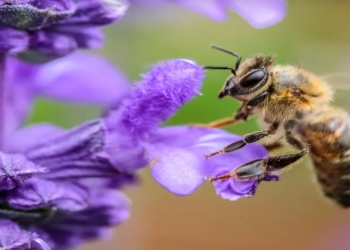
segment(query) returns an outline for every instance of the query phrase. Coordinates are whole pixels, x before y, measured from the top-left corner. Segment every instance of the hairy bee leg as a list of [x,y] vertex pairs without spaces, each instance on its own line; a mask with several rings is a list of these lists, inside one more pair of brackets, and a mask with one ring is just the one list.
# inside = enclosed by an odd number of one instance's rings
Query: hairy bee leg
[[227,126],[232,125],[240,121],[246,121],[247,119],[251,114],[251,108],[249,105],[248,107],[246,103],[243,103],[238,110],[234,116],[232,117],[225,118],[211,122],[207,124],[193,124],[192,126],[202,127],[207,128],[219,128]]
[[239,167],[235,170],[224,175],[208,179],[211,181],[224,180],[226,180],[235,177],[239,180],[241,179],[244,180],[251,180],[260,179],[264,177],[266,173],[266,166],[261,162],[264,160],[259,159],[244,164]]
[[224,180],[234,177],[238,180],[245,181],[249,181],[253,180],[262,179],[267,173],[272,172],[278,171],[288,166],[297,161],[307,154],[307,149],[295,154],[284,155],[273,157],[269,157],[265,159],[260,159],[249,162],[239,167],[234,171],[227,174],[212,178],[208,179],[211,181]]
[[280,148],[284,145],[283,144],[279,142],[273,142],[275,143],[263,145],[269,152]]
[[205,156],[207,158],[223,153],[227,153],[235,151],[247,145],[248,144],[253,143],[263,138],[273,134],[275,133],[279,125],[278,123],[274,123],[270,128],[269,130],[261,131],[260,131],[244,136],[243,140],[240,140],[228,145],[221,150],[214,152]]
[[291,131],[287,131],[286,136],[287,142],[294,147],[300,150],[300,152],[294,154],[290,154],[271,157],[271,156],[264,159],[258,159],[244,164],[239,167],[234,171],[224,175],[213,178],[210,178],[210,181],[225,180],[231,178],[235,176],[237,180],[247,181],[259,179],[263,178],[268,172],[273,172],[278,171],[294,163],[299,160],[308,153],[308,148],[300,141],[291,135]]
[[208,123],[209,124],[191,124],[191,126],[207,128],[220,128],[226,126],[232,125],[239,121],[234,118],[226,118],[222,119]]

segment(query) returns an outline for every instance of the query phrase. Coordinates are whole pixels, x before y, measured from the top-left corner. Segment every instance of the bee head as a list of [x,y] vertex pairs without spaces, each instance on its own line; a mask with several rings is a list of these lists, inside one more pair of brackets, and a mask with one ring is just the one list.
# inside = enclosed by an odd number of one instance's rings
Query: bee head
[[207,69],[221,69],[230,70],[232,74],[228,78],[225,83],[222,89],[219,93],[219,98],[222,98],[226,96],[231,96],[235,98],[240,100],[244,100],[249,99],[250,94],[255,93],[260,89],[267,83],[269,75],[268,72],[268,67],[273,64],[274,58],[270,56],[257,56],[249,58],[241,64],[241,56],[235,53],[219,47],[213,45],[212,47],[219,50],[234,56],[237,57],[235,68],[226,67],[208,66],[204,67]]

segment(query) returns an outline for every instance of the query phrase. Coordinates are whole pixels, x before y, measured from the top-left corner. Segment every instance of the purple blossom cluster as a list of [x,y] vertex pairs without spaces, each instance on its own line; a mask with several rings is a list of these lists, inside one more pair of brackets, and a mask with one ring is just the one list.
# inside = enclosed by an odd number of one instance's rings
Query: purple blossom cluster
[[[130,201],[122,191],[125,186],[138,184],[137,170],[149,167],[155,181],[171,193],[181,196],[189,195],[197,190],[208,176],[215,177],[229,172],[247,161],[267,155],[267,151],[259,145],[251,144],[241,151],[230,154],[225,154],[206,160],[204,155],[242,138],[222,130],[185,126],[161,126],[190,100],[199,95],[205,75],[203,68],[194,61],[186,59],[175,59],[159,62],[143,75],[141,80],[131,87],[126,76],[101,57],[75,52],[79,48],[95,48],[102,45],[103,40],[100,26],[113,23],[124,15],[130,4],[123,0],[0,0],[0,217],[0,248],[8,250],[35,249],[73,249],[88,241],[106,237],[112,228],[128,219],[130,215]],[[67,102],[100,104],[105,110],[99,117],[68,129],[46,122],[25,125],[37,97],[44,97]],[[225,199],[232,200],[253,196],[261,180],[245,182],[230,179],[213,183],[216,193]],[[266,175],[265,181],[277,180],[278,176]],[[46,62],[41,64],[33,64],[26,61],[34,62]]]
[[121,18],[125,13],[129,5],[126,0],[0,0],[0,53],[12,53],[36,51],[51,57],[66,55],[78,48],[97,48],[103,45],[103,35],[100,27],[114,22]]

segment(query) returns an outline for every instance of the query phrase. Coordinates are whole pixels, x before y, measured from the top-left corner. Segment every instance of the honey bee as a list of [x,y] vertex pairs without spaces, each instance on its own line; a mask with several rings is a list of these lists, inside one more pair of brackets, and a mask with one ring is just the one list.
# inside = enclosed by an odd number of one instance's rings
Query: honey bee
[[265,147],[270,150],[289,145],[298,151],[297,152],[253,160],[240,166],[233,171],[224,175],[209,179],[213,181],[235,178],[240,181],[261,179],[268,173],[279,172],[296,163],[309,153],[313,163],[318,181],[325,195],[343,207],[350,207],[350,122],[349,115],[346,111],[329,105],[333,97],[333,90],[323,79],[300,67],[291,65],[281,65],[275,64],[274,56],[267,56],[259,55],[251,57],[241,63],[242,57],[235,53],[220,47],[213,45],[213,48],[229,54],[237,58],[235,67],[206,66],[205,69],[213,69],[230,70],[231,74],[228,78],[219,94],[219,98],[229,96],[241,101],[241,106],[233,117],[220,120],[204,125],[208,127],[221,127],[233,124],[238,121],[246,121],[249,116],[256,115],[266,129],[243,136],[242,140],[236,141],[220,150],[207,155],[208,158],[218,154],[231,152],[239,149],[250,143],[256,142],[264,138],[268,138]]

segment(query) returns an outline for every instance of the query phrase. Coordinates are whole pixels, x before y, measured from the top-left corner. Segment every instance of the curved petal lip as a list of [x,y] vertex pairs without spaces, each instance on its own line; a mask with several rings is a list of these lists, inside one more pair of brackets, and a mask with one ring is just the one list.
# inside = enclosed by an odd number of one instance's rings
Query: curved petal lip
[[39,67],[36,75],[33,81],[35,85],[37,93],[45,96],[63,101],[78,102],[107,105],[108,106],[119,101],[130,92],[130,88],[129,81],[125,75],[108,61],[100,56],[82,53],[74,53],[46,64]]
[[178,0],[179,3],[185,7],[204,15],[216,21],[222,21],[226,20],[227,16],[226,10],[224,4],[220,3],[220,1],[212,0]]
[[266,0],[262,1],[258,0],[247,0],[243,1],[239,0],[231,0],[226,4],[234,11],[242,17],[254,27],[257,28],[266,28],[276,24],[282,20],[286,16],[286,12],[287,8],[285,0]]
[[185,196],[195,192],[205,179],[202,173],[202,167],[205,163],[205,159],[199,155],[188,150],[177,148],[170,148],[166,146],[162,147],[159,145],[153,148],[151,147],[146,148],[146,152],[147,156],[150,161],[151,170],[153,178],[163,187],[170,192],[180,196]]

